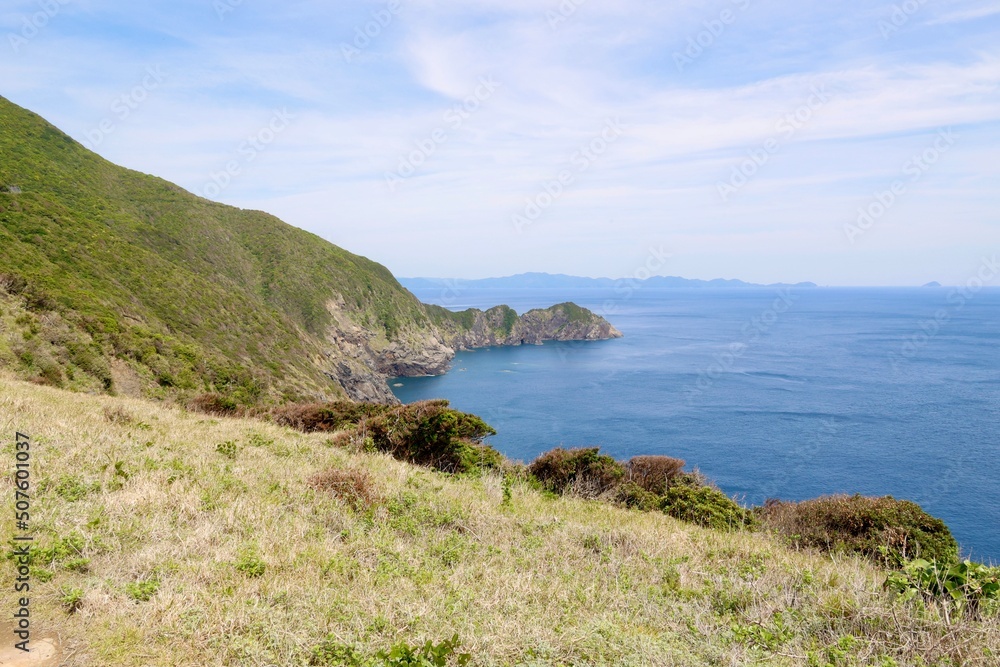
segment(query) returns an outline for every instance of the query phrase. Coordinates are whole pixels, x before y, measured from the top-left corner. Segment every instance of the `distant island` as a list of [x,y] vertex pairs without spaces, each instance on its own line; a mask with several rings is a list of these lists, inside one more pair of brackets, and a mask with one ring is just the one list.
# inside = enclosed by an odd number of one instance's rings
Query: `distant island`
[[923,285],[923,287],[928,288],[941,288],[942,284],[936,281],[934,281]]
[[408,289],[430,289],[444,287],[460,287],[464,289],[611,289],[626,284],[654,288],[773,288],[778,287],[813,288],[817,287],[816,283],[806,282],[793,284],[779,283],[766,285],[750,283],[741,280],[729,279],[700,280],[669,276],[655,276],[642,280],[631,278],[594,278],[555,274],[533,272],[504,277],[471,280],[435,278],[398,278],[399,282]]

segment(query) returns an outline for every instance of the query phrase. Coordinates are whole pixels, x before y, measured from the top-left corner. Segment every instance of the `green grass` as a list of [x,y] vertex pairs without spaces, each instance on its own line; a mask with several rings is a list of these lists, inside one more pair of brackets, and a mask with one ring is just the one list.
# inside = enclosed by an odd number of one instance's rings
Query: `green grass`
[[[457,314],[423,304],[399,284],[386,268],[260,211],[242,210],[205,200],[161,179],[118,167],[90,152],[38,116],[0,98],[0,363],[27,379],[73,390],[137,393],[153,398],[191,397],[205,391],[215,391],[242,405],[319,396],[344,397],[344,388],[327,374],[343,377],[342,363],[363,374],[371,372],[366,364],[329,337],[334,330],[343,338],[355,338],[358,327],[367,333],[360,354],[376,365],[381,351],[393,343],[419,351],[436,339],[456,339],[478,322],[479,310]],[[518,317],[506,307],[498,309],[497,330],[509,335]],[[574,306],[573,316],[599,318]]]
[[[379,667],[460,641],[450,658],[467,652],[476,666],[641,665],[697,667],[713,665],[802,665],[993,666],[1000,651],[1000,625],[995,604],[960,616],[933,597],[907,599],[884,587],[889,572],[864,559],[792,548],[765,532],[705,529],[654,511],[629,510],[604,502],[541,492],[526,482],[494,472],[455,477],[352,448],[332,447],[330,432],[306,433],[250,419],[217,418],[133,399],[75,394],[0,377],[0,420],[33,436],[35,577],[32,593],[33,627],[61,638],[66,667],[101,666],[361,664]],[[12,512],[0,513],[0,540],[14,535]],[[238,443],[234,460],[217,453],[217,443]],[[13,610],[13,589],[0,587],[0,606]],[[15,563],[2,559],[0,581],[12,581]],[[62,495],[56,489],[78,487],[87,493]],[[12,443],[5,439],[0,456],[13,456]],[[137,429],[133,415],[140,415],[149,429]]]

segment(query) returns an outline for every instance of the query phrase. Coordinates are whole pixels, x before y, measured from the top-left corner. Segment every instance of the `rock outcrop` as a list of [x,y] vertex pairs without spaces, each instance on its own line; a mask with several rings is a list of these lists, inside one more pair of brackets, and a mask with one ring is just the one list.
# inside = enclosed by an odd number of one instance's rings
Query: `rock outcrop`
[[339,309],[340,301],[327,305],[338,324],[329,334],[331,370],[326,374],[336,381],[353,400],[387,403],[397,402],[386,381],[390,377],[413,377],[443,374],[448,371],[457,350],[499,346],[539,345],[547,341],[596,341],[622,337],[622,333],[603,318],[572,303],[560,304],[547,309],[537,309],[520,316],[508,306],[498,306],[485,311],[473,309],[459,313],[448,313],[428,328],[408,329],[391,342],[353,324]]
[[107,162],[38,116],[0,97],[0,267],[0,367],[30,381],[82,391],[123,393],[186,403],[208,392],[245,408],[263,402],[349,399],[387,403],[395,402],[386,378],[445,373],[458,348],[537,343],[547,340],[592,340],[620,335],[602,319],[569,303],[520,316],[507,307],[457,313],[423,303],[400,285],[387,268],[260,211],[241,210],[209,201],[161,179],[131,171]]
[[451,346],[461,350],[495,346],[539,345],[547,341],[589,341],[604,340],[622,337],[622,333],[603,318],[572,303],[564,303],[545,309],[536,309],[519,316],[507,306],[499,306],[486,311],[472,310],[472,325],[464,330],[454,330],[445,338]]

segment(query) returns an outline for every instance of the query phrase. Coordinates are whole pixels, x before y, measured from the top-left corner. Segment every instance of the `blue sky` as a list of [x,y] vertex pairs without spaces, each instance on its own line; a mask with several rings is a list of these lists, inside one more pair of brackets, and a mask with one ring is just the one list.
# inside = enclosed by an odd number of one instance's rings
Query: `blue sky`
[[171,180],[204,197],[246,208],[262,209],[387,266],[398,276],[487,277],[533,270],[621,278],[645,271],[696,278],[732,277],[761,282],[810,280],[831,285],[963,284],[1000,249],[1000,0],[876,2],[725,0],[662,3],[645,0],[401,0],[390,2],[208,0],[132,3],[97,0],[8,0],[0,11],[0,94],[40,114],[111,161]]

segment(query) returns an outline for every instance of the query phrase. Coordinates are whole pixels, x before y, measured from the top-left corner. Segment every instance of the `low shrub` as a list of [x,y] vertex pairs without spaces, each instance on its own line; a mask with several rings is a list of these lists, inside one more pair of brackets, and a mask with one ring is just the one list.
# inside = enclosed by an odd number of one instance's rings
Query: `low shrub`
[[652,511],[660,508],[661,500],[661,496],[646,490],[632,481],[623,483],[614,490],[613,502],[629,508],[645,511]]
[[797,503],[770,500],[757,512],[764,524],[787,538],[795,545],[829,551],[859,554],[893,566],[918,558],[951,564],[958,562],[958,545],[945,523],[926,513],[915,503],[887,497],[873,497],[833,495]]
[[306,432],[329,432],[341,430],[345,427],[382,414],[392,409],[393,406],[369,403],[358,403],[347,401],[339,401],[327,403],[305,403],[285,405],[271,410],[269,417],[276,423]]
[[247,545],[241,549],[234,564],[235,569],[249,578],[257,578],[262,577],[265,573],[267,568],[266,563],[259,554],[255,545]]
[[216,452],[230,459],[236,459],[238,452],[238,446],[236,442],[232,441],[225,441],[216,445]]
[[954,608],[958,616],[967,615],[973,618],[979,618],[987,604],[993,604],[1000,600],[1000,568],[993,568],[966,560],[955,565],[940,564],[922,559],[916,559],[905,565],[901,571],[890,574],[885,583],[885,588],[895,591],[907,602],[919,596],[926,602],[937,601],[947,609]]
[[115,407],[104,407],[103,414],[107,421],[113,424],[127,426],[133,425],[137,421],[133,415],[119,405]]
[[28,285],[26,280],[21,275],[10,273],[0,273],[0,290],[14,296],[22,294],[26,290]]
[[366,660],[362,654],[352,646],[343,643],[334,635],[330,635],[311,650],[308,660],[308,665],[315,667],[368,667],[372,664],[370,660]]
[[194,398],[188,404],[188,409],[197,412],[214,415],[225,416],[236,416],[239,412],[239,405],[235,400],[217,393],[205,393]]
[[693,484],[685,479],[685,483],[672,484],[661,499],[660,507],[664,513],[677,519],[710,528],[721,530],[731,530],[755,527],[757,522],[752,512],[742,507],[718,489],[702,484],[696,480]]
[[625,475],[625,467],[613,458],[599,453],[599,447],[570,449],[556,448],[539,456],[529,467],[529,472],[542,484],[545,489],[557,493],[571,493],[585,497],[596,497],[617,486]]
[[447,401],[427,401],[407,405],[390,407],[381,412],[360,422],[357,428],[359,437],[370,438],[375,449],[389,454],[398,459],[421,465],[427,465],[446,472],[459,473],[471,472],[484,467],[499,467],[504,459],[500,454],[481,442],[485,437],[496,434],[495,430],[478,417],[451,409]]
[[139,602],[146,602],[150,600],[155,596],[159,589],[160,585],[159,581],[155,579],[148,579],[148,580],[125,584],[125,591],[127,596],[134,601]]
[[356,511],[371,507],[380,502],[380,495],[377,491],[371,477],[366,471],[358,469],[331,469],[312,476],[307,482],[310,487],[320,492],[330,493],[346,503]]
[[67,613],[74,614],[82,608],[85,594],[83,588],[78,588],[66,586],[62,586],[59,590],[59,601]]
[[387,667],[448,667],[452,665],[463,667],[471,662],[472,656],[467,653],[461,653],[457,650],[461,644],[457,635],[452,638],[435,644],[429,640],[422,646],[411,646],[405,643],[399,643],[387,652],[380,652],[375,656],[380,665]]
[[472,662],[471,654],[459,652],[461,644],[457,635],[436,644],[429,640],[423,645],[410,645],[402,641],[387,651],[380,651],[373,657],[367,657],[352,645],[342,643],[335,635],[331,635],[311,651],[308,661],[309,666],[323,667],[464,667]]
[[679,474],[685,465],[685,461],[667,456],[650,456],[634,456],[628,463],[627,467],[628,479],[646,491],[657,494],[661,494],[665,492],[670,481]]

